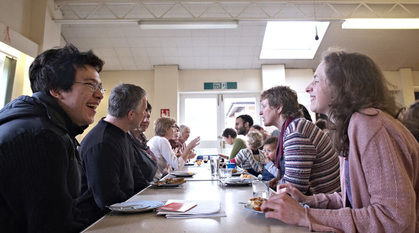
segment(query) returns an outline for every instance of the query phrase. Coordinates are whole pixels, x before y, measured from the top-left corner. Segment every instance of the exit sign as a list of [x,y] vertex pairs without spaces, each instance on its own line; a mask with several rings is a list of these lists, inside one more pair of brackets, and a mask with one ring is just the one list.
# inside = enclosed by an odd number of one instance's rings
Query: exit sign
[[208,82],[204,83],[204,90],[224,89],[237,89],[237,82]]

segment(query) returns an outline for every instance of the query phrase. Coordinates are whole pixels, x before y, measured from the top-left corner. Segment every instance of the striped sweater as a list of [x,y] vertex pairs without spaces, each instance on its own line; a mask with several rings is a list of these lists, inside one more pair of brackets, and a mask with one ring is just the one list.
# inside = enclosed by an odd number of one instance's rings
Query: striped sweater
[[262,172],[264,164],[265,158],[261,150],[259,150],[259,154],[255,155],[254,156],[251,149],[245,148],[246,149],[241,149],[234,159],[236,164],[241,166],[241,168],[246,169],[252,169],[258,173]]
[[285,132],[284,137],[284,153],[285,173],[279,183],[293,183],[303,194],[310,195],[320,193],[332,193],[340,190],[340,175],[338,154],[335,151],[330,138],[311,122],[303,118],[297,118],[290,123]]

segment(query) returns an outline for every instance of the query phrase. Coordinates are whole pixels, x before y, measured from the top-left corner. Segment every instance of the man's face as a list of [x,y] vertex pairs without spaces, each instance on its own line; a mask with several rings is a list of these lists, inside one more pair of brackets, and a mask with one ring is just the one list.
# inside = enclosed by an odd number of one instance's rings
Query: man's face
[[235,124],[235,128],[237,132],[237,134],[241,135],[245,135],[246,133],[246,129],[244,124],[243,123],[243,119],[239,117],[240,118],[236,118]]
[[139,124],[144,120],[144,116],[146,115],[145,111],[147,104],[147,102],[146,97],[143,97],[136,109],[133,109],[132,113],[131,120],[132,126],[130,130],[132,130],[138,127]]
[[51,93],[57,102],[70,117],[72,121],[76,124],[80,126],[88,125],[94,122],[94,117],[96,113],[97,108],[104,96],[99,88],[93,92],[89,84],[102,84],[98,73],[92,66],[86,65],[85,67],[81,67],[76,69],[76,73],[75,82],[72,86],[70,91],[65,92],[61,90],[49,91],[55,93],[53,94]]

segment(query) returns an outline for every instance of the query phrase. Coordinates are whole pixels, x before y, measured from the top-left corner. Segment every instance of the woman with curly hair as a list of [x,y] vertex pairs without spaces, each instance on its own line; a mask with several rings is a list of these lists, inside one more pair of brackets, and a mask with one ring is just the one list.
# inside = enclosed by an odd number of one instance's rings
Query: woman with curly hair
[[[419,202],[419,145],[411,133],[400,121],[395,118],[398,108],[392,95],[387,86],[388,84],[378,66],[367,56],[356,53],[338,52],[327,52],[316,71],[312,81],[305,91],[310,94],[312,111],[328,115],[329,130],[335,146],[340,156],[342,192],[330,194],[316,194],[312,196],[305,196],[290,184],[282,184],[277,187],[278,194],[273,195],[262,207],[268,218],[275,218],[290,224],[309,227],[313,231],[354,232],[418,232]],[[305,203],[312,208],[303,208],[299,203]]]

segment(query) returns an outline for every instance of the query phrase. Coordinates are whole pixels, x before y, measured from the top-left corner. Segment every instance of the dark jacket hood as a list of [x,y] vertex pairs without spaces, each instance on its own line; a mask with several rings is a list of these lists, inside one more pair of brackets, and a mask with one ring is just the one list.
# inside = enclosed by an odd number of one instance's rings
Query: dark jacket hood
[[0,111],[0,125],[8,122],[12,120],[21,118],[46,117],[51,120],[51,122],[69,133],[70,136],[74,137],[79,134],[83,133],[84,129],[88,126],[79,126],[72,122],[70,118],[66,112],[55,102],[54,98],[45,94],[40,92],[36,92],[31,96],[20,96],[9,103],[2,109]]

